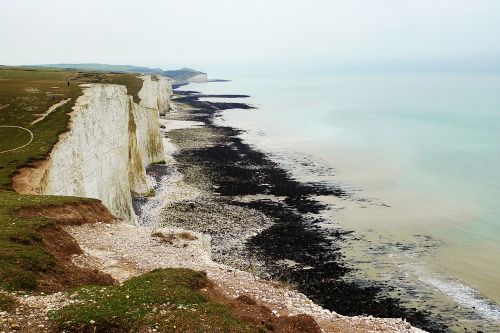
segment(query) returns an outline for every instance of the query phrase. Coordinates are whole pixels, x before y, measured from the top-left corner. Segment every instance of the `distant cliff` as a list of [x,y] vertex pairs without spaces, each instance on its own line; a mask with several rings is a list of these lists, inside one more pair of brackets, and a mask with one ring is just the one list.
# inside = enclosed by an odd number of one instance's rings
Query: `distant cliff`
[[204,75],[206,79],[207,74],[202,72],[187,68],[183,68],[183,69],[172,71],[163,71],[163,75],[164,75],[175,80],[176,81],[188,81],[192,78],[193,78],[197,76]]
[[197,82],[201,83],[202,82],[206,82],[208,81],[208,77],[207,74],[202,73],[204,74],[199,74],[192,77],[187,80],[189,82]]
[[120,85],[100,84],[85,84],[84,95],[78,99],[74,108],[71,130],[60,140],[51,153],[37,192],[41,194],[63,195],[98,198],[107,206],[111,213],[131,224],[138,223],[132,207],[131,195],[148,195],[153,191],[147,181],[145,167],[150,164],[160,162],[165,159],[163,144],[159,128],[159,114],[168,110],[172,91],[170,79],[157,75],[153,80],[149,74],[141,78],[145,81],[139,93],[140,103],[134,103],[132,96],[128,95],[125,87]]

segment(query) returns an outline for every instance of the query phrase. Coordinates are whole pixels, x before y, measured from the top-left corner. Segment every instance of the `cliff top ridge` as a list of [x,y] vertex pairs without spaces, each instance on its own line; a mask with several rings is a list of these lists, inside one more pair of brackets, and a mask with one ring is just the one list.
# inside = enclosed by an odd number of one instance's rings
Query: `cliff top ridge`
[[158,68],[141,67],[129,65],[117,65],[93,63],[85,63],[83,64],[48,64],[33,66],[36,67],[43,67],[56,68],[70,70],[102,71],[109,72],[116,72],[139,73],[155,75],[162,75],[177,81],[185,81],[194,76],[207,73],[184,67],[184,68],[177,70],[165,70]]

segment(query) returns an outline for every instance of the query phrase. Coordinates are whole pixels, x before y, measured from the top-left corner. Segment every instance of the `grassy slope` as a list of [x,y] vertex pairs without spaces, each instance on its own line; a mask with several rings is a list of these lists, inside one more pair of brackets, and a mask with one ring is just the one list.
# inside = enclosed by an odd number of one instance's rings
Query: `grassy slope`
[[20,195],[7,191],[0,191],[0,287],[7,290],[34,290],[37,286],[37,273],[54,269],[56,261],[54,257],[43,248],[42,243],[42,237],[39,231],[46,227],[50,226],[54,223],[48,219],[27,219],[16,216],[11,213],[17,209],[32,206],[37,207],[79,202],[91,200],[83,198],[48,196]]
[[52,314],[52,318],[60,329],[70,332],[104,332],[143,331],[148,328],[164,332],[259,332],[258,328],[240,322],[223,304],[211,302],[195,289],[202,287],[204,277],[203,273],[181,268],[176,269],[170,268],[155,270],[149,273],[130,279],[119,286],[103,287],[91,287],[81,288],[71,292],[75,300],[80,301]]
[[[60,133],[66,130],[70,112],[76,100],[83,93],[78,84],[92,82],[99,83],[113,83],[126,85],[136,99],[143,81],[132,74],[115,74],[67,71],[56,69],[0,67],[0,126],[21,126],[33,132],[33,142],[24,148],[0,154],[0,286],[9,290],[22,289],[35,289],[37,285],[36,273],[54,269],[55,258],[42,248],[42,239],[39,230],[53,223],[48,219],[25,219],[12,215],[12,211],[20,207],[65,204],[87,200],[81,198],[50,196],[32,196],[20,195],[13,192],[11,177],[19,168],[29,166],[37,159],[43,159],[57,141]],[[21,146],[30,140],[29,132],[15,128],[0,128],[0,152]],[[51,105],[71,97],[69,102],[55,110],[42,120],[32,125],[31,123],[47,111]]]

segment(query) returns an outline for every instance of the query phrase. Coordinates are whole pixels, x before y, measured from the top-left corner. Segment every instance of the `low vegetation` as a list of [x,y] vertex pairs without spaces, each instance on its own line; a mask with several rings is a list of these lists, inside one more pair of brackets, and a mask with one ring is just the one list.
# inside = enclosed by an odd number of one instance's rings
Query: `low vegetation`
[[[25,219],[12,213],[17,209],[33,206],[59,205],[84,201],[89,199],[52,196],[35,196],[19,195],[13,191],[11,178],[20,167],[31,167],[36,160],[44,159],[57,141],[60,134],[67,130],[67,126],[74,103],[82,93],[80,83],[108,83],[123,84],[135,98],[142,85],[142,80],[132,74],[123,74],[96,72],[70,71],[58,69],[17,67],[1,67],[0,68],[0,287],[6,290],[36,290],[38,283],[37,277],[40,273],[53,270],[56,262],[55,258],[43,248],[41,230],[53,224],[50,219]],[[65,100],[69,101],[47,114],[51,106]]]
[[197,238],[196,236],[186,231],[178,233],[177,234],[172,231],[171,233],[166,234],[162,232],[156,232],[152,234],[153,237],[157,237],[163,241],[164,242],[172,244],[179,240],[186,240],[190,241],[192,240],[196,240]]
[[11,296],[6,294],[0,293],[0,311],[11,311],[17,305],[17,301]]
[[[142,80],[132,74],[118,74],[97,72],[83,72],[67,71],[58,69],[15,67],[0,67],[0,190],[12,190],[11,183],[11,177],[14,172],[21,167],[32,165],[33,161],[44,158],[58,139],[59,134],[67,130],[69,115],[76,100],[82,93],[79,83],[109,83],[125,85],[130,93],[138,103],[138,93],[142,86]],[[44,115],[51,106],[67,99],[71,99],[67,103],[59,107],[49,114],[40,122],[32,123]],[[21,149],[15,149],[26,144],[30,138],[30,131],[33,135],[33,142]],[[6,126],[19,126],[27,129],[28,131],[15,127],[4,127]]]
[[38,273],[50,271],[54,269],[56,262],[55,257],[45,250],[43,246],[43,238],[39,231],[54,224],[52,221],[44,218],[36,219],[29,219],[18,217],[14,213],[17,209],[36,206],[37,207],[87,201],[92,199],[50,196],[20,195],[6,191],[0,191],[0,287],[8,291],[21,290],[35,290],[38,285]]
[[206,278],[204,273],[182,268],[157,269],[156,270],[129,280],[119,286],[101,287],[84,287],[71,292],[75,303],[51,314],[51,318],[58,327],[68,332],[142,332],[149,328],[162,332],[263,332],[259,328],[240,322],[228,309],[225,305],[209,301],[204,295],[197,290],[205,287]]
[[134,102],[138,104],[140,101],[138,94],[141,89],[143,84],[143,80],[136,76],[132,74],[107,74],[112,76],[110,83],[114,84],[123,85],[127,87],[127,93],[133,97]]

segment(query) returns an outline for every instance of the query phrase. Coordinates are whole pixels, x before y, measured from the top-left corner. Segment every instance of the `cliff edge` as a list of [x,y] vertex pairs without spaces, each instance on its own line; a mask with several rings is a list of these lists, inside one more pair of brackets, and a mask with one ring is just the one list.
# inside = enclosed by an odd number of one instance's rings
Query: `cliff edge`
[[41,173],[38,169],[38,180],[34,184],[40,184],[23,192],[51,195],[75,196],[100,199],[110,212],[130,224],[138,225],[137,218],[133,210],[131,196],[151,195],[153,190],[147,181],[145,167],[150,164],[165,161],[165,155],[159,127],[159,114],[166,112],[169,108],[172,89],[170,80],[166,77],[145,75],[141,77],[144,82],[139,94],[140,102],[135,104],[133,97],[127,94],[126,86],[109,84],[83,84],[83,95],[77,100],[73,109],[70,130],[62,136],[49,155]]

